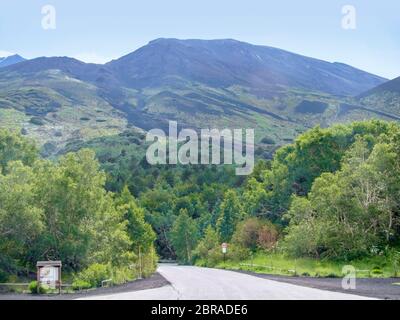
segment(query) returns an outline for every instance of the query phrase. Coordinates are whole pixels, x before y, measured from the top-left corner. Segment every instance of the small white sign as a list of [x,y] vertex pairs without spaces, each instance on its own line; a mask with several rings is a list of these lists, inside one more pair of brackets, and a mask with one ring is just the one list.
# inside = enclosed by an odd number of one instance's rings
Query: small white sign
[[228,244],[226,243],[222,243],[221,247],[222,249],[222,253],[225,254],[227,253]]
[[52,289],[56,289],[56,285],[59,280],[59,269],[55,267],[49,266],[48,267],[44,267],[40,269],[40,281],[41,285],[46,285]]
[[227,248],[225,247],[226,248],[222,248],[222,253],[225,254],[227,253]]

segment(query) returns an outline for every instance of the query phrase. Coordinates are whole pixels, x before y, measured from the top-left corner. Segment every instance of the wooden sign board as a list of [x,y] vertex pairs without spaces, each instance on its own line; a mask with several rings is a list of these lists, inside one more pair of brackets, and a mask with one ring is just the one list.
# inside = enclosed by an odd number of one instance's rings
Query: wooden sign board
[[46,286],[51,289],[55,289],[58,288],[61,294],[61,269],[62,265],[61,261],[38,261],[37,264],[37,277],[38,285],[42,286]]
[[58,267],[50,266],[45,266],[47,267],[40,268],[39,275],[39,280],[41,285],[46,285],[50,288],[52,289],[56,289],[56,284],[57,286],[58,281],[60,281],[59,273],[59,269]]

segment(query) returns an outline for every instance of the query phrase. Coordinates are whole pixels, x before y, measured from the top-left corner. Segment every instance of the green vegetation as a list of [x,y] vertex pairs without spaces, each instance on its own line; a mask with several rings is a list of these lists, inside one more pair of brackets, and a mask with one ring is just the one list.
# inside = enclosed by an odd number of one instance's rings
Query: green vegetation
[[[143,209],[146,221],[151,224],[156,232],[157,252],[164,258],[176,258],[183,263],[194,263],[217,267],[223,258],[220,247],[222,242],[230,243],[228,262],[246,260],[252,255],[266,255],[272,251],[289,259],[306,259],[334,265],[340,265],[389,255],[399,247],[399,219],[396,205],[398,196],[398,166],[400,130],[398,124],[375,120],[335,126],[325,129],[317,127],[299,136],[293,144],[280,148],[271,161],[259,160],[252,175],[246,178],[236,177],[230,166],[149,166],[144,156],[146,146],[140,133],[127,132],[116,137],[99,138],[75,148],[86,146],[95,150],[103,169],[108,173],[107,188],[120,194],[126,185]],[[312,275],[316,274],[314,266],[303,272]],[[338,269],[319,274],[338,274]],[[376,265],[366,263],[365,268],[373,269]]]
[[48,290],[42,285],[40,286],[38,286],[38,282],[37,281],[33,281],[29,284],[28,288],[29,292],[33,294],[46,294]]
[[[398,144],[399,128],[398,124],[379,121],[365,121],[323,129],[317,127],[299,136],[293,144],[280,148],[271,161],[259,160],[252,175],[246,178],[236,176],[229,166],[149,166],[144,157],[146,145],[139,133],[127,132],[116,137],[100,138],[82,146],[94,148],[103,168],[108,173],[107,188],[120,194],[125,184],[137,198],[139,205],[143,208],[146,221],[151,224],[156,232],[157,252],[164,258],[176,258],[183,263],[195,263],[217,267],[223,258],[220,247],[222,242],[229,242],[230,257],[236,261],[249,259],[250,255],[261,255],[275,251],[289,259],[308,259],[337,265],[385,256],[399,247],[399,222],[397,209],[398,175],[393,173],[398,171],[399,148]],[[320,274],[326,275],[339,272],[331,270]],[[313,268],[303,271],[314,276]],[[367,265],[371,270],[376,266],[372,263]]]
[[198,230],[195,220],[189,217],[187,209],[181,209],[180,213],[175,222],[171,231],[171,241],[176,253],[179,260],[185,263],[190,263],[192,260],[192,252],[196,245],[197,241],[198,234]]
[[[0,161],[3,173],[0,177],[0,230],[2,237],[0,267],[2,278],[32,270],[37,259],[61,259],[72,274],[75,289],[99,286],[105,278],[121,283],[139,276],[149,275],[155,268],[157,256],[197,265],[248,269],[263,272],[318,276],[340,276],[343,265],[352,264],[365,276],[391,276],[400,274],[400,224],[398,202],[400,195],[400,128],[398,124],[375,120],[335,126],[325,129],[316,127],[299,136],[292,144],[279,149],[271,161],[259,160],[252,175],[246,178],[235,176],[232,166],[150,166],[145,159],[146,144],[143,133],[132,130],[113,136],[93,139],[89,142],[70,143],[61,156],[53,161],[40,159],[33,144],[19,135],[2,131],[0,135]],[[226,265],[220,246],[223,241],[229,244]]]
[[[276,251],[292,265],[286,270],[293,270],[293,259],[305,259],[330,265],[324,272],[312,264],[300,273],[314,275],[339,275],[340,266],[344,264],[360,264],[360,268],[368,269],[371,275],[398,275],[399,256],[398,258],[400,225],[398,206],[400,179],[400,128],[397,124],[378,121],[369,121],[337,126],[327,129],[315,128],[298,137],[294,144],[282,148],[278,151],[270,164],[259,164],[253,174],[238,188],[240,197],[236,199],[234,190],[227,190],[216,211],[219,216],[214,230],[208,229],[194,253],[198,263],[211,266],[218,265],[222,260],[222,255],[217,253],[221,242],[229,242],[231,247],[229,259],[236,263],[242,259],[248,260],[252,253],[263,257],[272,250]],[[269,269],[262,267],[265,273]]]
[[36,260],[62,260],[64,269],[67,273],[77,273],[76,279],[85,281],[92,286],[98,286],[103,277],[112,278],[115,283],[121,283],[135,278],[139,275],[150,275],[156,268],[156,259],[153,244],[155,236],[151,226],[145,222],[143,209],[139,208],[134,197],[125,188],[121,194],[114,194],[105,190],[106,174],[101,171],[93,151],[83,149],[75,153],[69,153],[54,162],[40,159],[33,144],[17,134],[0,130],[0,227],[0,275],[4,281],[11,275],[28,275],[35,270]]
[[[357,276],[361,278],[376,277],[399,277],[399,271],[394,266],[393,256],[378,256],[370,257],[348,261],[343,261],[324,259],[318,259],[305,257],[301,258],[294,258],[282,253],[266,252],[258,252],[253,255],[250,255],[244,259],[239,261],[229,256],[224,264],[221,259],[213,266],[217,268],[248,271],[276,275],[314,277],[343,277],[343,267],[350,264],[356,269]],[[198,265],[209,266],[209,263],[200,259],[197,262]]]

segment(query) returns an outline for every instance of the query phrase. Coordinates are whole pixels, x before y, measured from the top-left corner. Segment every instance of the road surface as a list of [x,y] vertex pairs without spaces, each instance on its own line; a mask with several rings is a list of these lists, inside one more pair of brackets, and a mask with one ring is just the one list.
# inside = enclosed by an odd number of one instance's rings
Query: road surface
[[231,271],[186,266],[168,265],[161,265],[158,270],[171,284],[161,288],[99,296],[87,297],[88,300],[200,300],[333,300],[353,300],[370,299],[366,297],[299,286],[291,284],[269,280]]

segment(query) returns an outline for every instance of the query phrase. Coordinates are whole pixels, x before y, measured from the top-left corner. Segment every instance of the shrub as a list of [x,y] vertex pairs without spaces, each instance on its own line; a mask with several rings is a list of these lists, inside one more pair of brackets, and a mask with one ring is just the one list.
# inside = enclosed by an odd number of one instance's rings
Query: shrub
[[223,260],[223,254],[220,248],[221,247],[218,247],[214,249],[209,251],[207,259],[207,266],[209,267],[213,267]]
[[267,221],[263,220],[259,218],[250,218],[238,224],[237,228],[233,237],[233,242],[238,245],[251,250],[254,251],[258,248],[269,250],[275,247],[276,243],[278,239],[278,232],[276,227],[271,223]]
[[241,246],[235,245],[234,244],[230,246],[228,250],[228,259],[235,261],[240,261],[248,259],[250,257],[250,253],[251,253],[249,249]]
[[36,281],[32,281],[29,285],[28,290],[33,294],[46,294],[48,290],[49,289],[42,285],[40,286],[38,286],[38,282]]
[[276,143],[275,140],[272,138],[267,136],[265,137],[260,141],[264,144],[273,145],[277,144]]
[[82,285],[85,281],[86,284],[90,284],[90,287],[100,287],[103,280],[105,280],[109,279],[111,274],[107,265],[97,264],[93,264],[86,269],[80,272],[75,278],[75,281],[78,285],[80,280]]
[[8,277],[7,272],[3,271],[0,267],[0,282],[6,282]]
[[261,227],[262,222],[256,218],[251,218],[239,223],[234,234],[233,238],[233,242],[243,247],[248,248],[252,250],[255,250],[257,246],[257,241],[259,236],[258,232]]
[[40,152],[43,157],[47,157],[49,156],[57,150],[57,146],[54,143],[48,142],[43,145],[41,152]]
[[[132,269],[126,267],[122,268],[118,268],[112,271],[112,283],[117,285],[122,284],[123,284],[134,279],[135,277],[135,273]],[[142,276],[146,277],[145,275]]]
[[266,223],[265,225],[261,227],[258,231],[258,236],[257,243],[259,247],[265,250],[270,250],[274,248],[278,240],[278,238],[279,234],[277,229],[274,225],[270,223]]
[[[196,249],[193,254],[194,258],[197,259],[199,258],[204,260],[207,265],[207,260],[214,260],[213,266],[214,265],[219,262],[218,261],[218,257],[215,262],[215,254],[214,252],[217,248],[219,253],[220,247],[219,242],[218,235],[214,228],[210,226],[208,226],[205,231],[204,237],[203,238],[198,244]],[[213,257],[210,256],[213,255]]]
[[371,274],[376,275],[382,275],[383,273],[382,269],[380,267],[376,266],[372,269]]
[[44,120],[38,117],[33,117],[30,119],[30,123],[35,124],[33,125],[41,126],[45,125],[45,124]]
[[72,289],[75,290],[90,289],[92,287],[90,283],[86,281],[78,279],[76,279],[72,284]]

